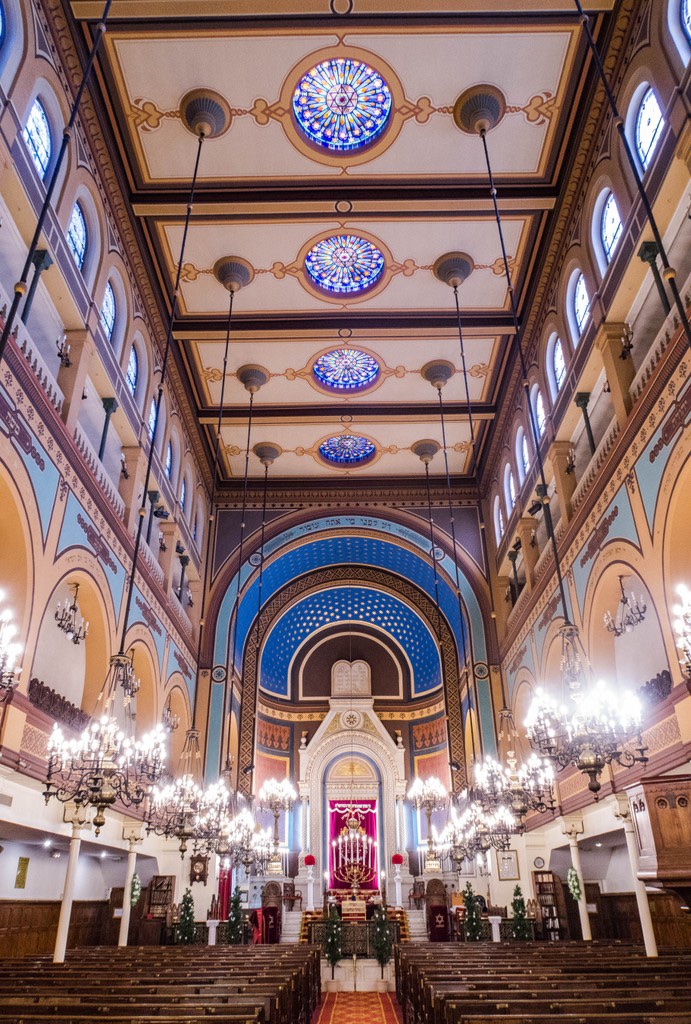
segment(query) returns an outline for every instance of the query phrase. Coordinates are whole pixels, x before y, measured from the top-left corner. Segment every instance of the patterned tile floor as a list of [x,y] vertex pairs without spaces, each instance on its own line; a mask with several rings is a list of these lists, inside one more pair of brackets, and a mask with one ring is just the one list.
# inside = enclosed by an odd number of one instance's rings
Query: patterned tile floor
[[321,1005],[315,1013],[314,1024],[385,1024],[400,1024],[402,1017],[394,995],[374,993],[345,992],[326,995]]

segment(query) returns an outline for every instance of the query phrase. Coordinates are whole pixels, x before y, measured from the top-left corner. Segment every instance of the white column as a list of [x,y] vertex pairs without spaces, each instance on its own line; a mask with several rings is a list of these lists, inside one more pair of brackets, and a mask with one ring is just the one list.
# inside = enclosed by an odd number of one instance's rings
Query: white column
[[502,918],[498,915],[492,915],[488,917],[488,919],[491,926],[491,930],[492,942],[497,943],[501,942],[500,925]]
[[64,820],[72,824],[72,834],[70,844],[68,860],[53,957],[53,963],[63,963],[65,958],[79,855],[81,842],[80,833],[86,822],[86,809],[72,804],[66,804],[64,814]]
[[142,827],[140,823],[126,824],[123,828],[123,839],[127,840],[129,844],[126,872],[123,895],[122,912],[119,929],[118,946],[127,946],[131,911],[131,887],[136,865],[136,846],[141,840]]
[[563,830],[569,841],[572,865],[578,877],[581,893],[581,899],[577,901],[583,939],[587,941],[592,941],[592,936],[587,908],[584,880],[582,870],[579,845],[576,837],[584,832],[582,820],[568,819],[563,819]]
[[627,796],[623,794],[615,794],[617,805],[614,810],[615,816],[623,825],[633,879],[634,889],[647,957],[658,957],[658,952],[648,898],[644,882],[638,878],[639,862],[637,844]]
[[215,946],[217,942],[217,930],[219,922],[218,920],[207,920],[208,936],[208,946]]
[[402,907],[401,874],[400,875],[401,869],[399,864],[395,864],[394,869],[395,895],[395,909],[401,909]]
[[307,899],[306,910],[309,912],[314,911],[314,868],[312,864],[307,867]]

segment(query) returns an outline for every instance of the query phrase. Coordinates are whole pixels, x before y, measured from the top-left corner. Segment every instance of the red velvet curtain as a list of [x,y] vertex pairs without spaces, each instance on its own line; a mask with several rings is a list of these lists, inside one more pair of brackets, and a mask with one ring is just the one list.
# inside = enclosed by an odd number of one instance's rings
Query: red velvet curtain
[[351,886],[349,882],[337,877],[339,861],[339,848],[338,839],[347,829],[347,821],[353,811],[363,831],[369,849],[364,859],[372,870],[372,879],[362,884],[361,889],[379,889],[379,854],[377,845],[377,800],[358,800],[353,802],[340,800],[329,800],[329,824],[328,831],[329,853],[329,887],[338,890],[348,890]]
[[219,920],[223,921],[227,920],[229,912],[230,901],[232,894],[232,867],[225,867],[221,866],[219,873],[218,890]]

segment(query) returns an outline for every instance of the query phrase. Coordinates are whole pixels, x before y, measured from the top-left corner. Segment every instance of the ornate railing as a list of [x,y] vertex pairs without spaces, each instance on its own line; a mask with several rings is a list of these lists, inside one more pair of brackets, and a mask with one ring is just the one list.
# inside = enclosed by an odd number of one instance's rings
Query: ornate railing
[[57,721],[76,731],[81,731],[85,729],[90,721],[90,716],[54,690],[35,677],[29,680],[28,696],[32,705]]
[[[341,946],[342,957],[346,959],[354,957],[371,958],[375,957],[374,946],[374,922],[346,922],[342,923]],[[312,921],[308,925],[309,944],[320,945],[324,950],[327,921]],[[400,924],[395,921],[389,921],[394,943],[400,943]]]

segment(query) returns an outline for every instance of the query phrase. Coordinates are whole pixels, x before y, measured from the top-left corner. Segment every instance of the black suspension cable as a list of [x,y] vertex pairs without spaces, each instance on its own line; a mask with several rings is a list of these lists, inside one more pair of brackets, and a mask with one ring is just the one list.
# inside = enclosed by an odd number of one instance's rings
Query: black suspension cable
[[[235,614],[231,631],[230,665],[225,683],[222,722],[222,731],[225,725],[226,714],[232,715],[232,702],[234,698],[235,682],[235,647],[237,639],[238,620],[241,602],[241,576],[243,563],[248,487],[249,461],[254,397],[254,390],[250,390],[244,472],[237,576],[238,580],[235,601]],[[228,740],[225,764],[223,766],[223,743],[221,742],[219,754],[219,774],[230,771],[230,719],[228,729]],[[229,676],[231,680],[230,699],[230,707],[228,707],[228,682]]]
[[83,72],[82,78],[73,102],[69,119],[63,132],[62,141],[50,177],[41,209],[20,278],[14,286],[14,295],[0,338],[0,363],[4,355],[8,339],[13,328],[19,305],[27,290],[28,277],[34,256],[39,245],[42,232],[67,149],[72,136],[81,101],[104,35],[112,0],[106,0],[102,16],[95,29],[96,35]]
[[[442,682],[446,706],[446,713],[445,717],[449,758],[453,757],[452,751],[449,708],[448,703],[448,685],[442,641],[442,616],[440,607],[439,588],[439,582],[435,549],[435,540],[429,469],[429,462],[431,458],[425,457],[423,460],[425,468],[425,474],[430,542],[430,554],[433,571],[434,589],[437,624]],[[452,790],[455,774],[451,771]]]
[[[197,661],[192,721],[186,742],[187,754],[188,759],[199,756],[199,734],[196,727],[199,687],[200,667],[205,621],[207,594],[215,543],[215,505],[217,492],[220,443],[229,351],[234,292],[230,290],[225,346],[222,364],[222,374],[212,475],[212,484],[210,510],[208,518],[208,532],[201,602],[197,654]],[[208,721],[210,709],[210,691],[207,702],[207,714],[206,735],[208,735]],[[202,782],[206,773],[202,769]],[[185,753],[183,750],[182,762]]]
[[540,435],[537,424],[536,416],[530,397],[530,385],[522,342],[522,333],[517,313],[514,291],[497,198],[497,191],[494,181],[486,138],[486,131],[483,127],[480,132],[486,163],[494,212],[498,230],[515,334],[516,346],[518,351],[532,437],[536,455],[542,488],[542,503],[548,535],[553,548],[555,563],[555,569],[565,625],[572,626],[569,614],[557,543],[549,503],[544,465],[540,445]]
[[676,281],[676,270],[670,265],[667,253],[645,188],[642,180],[637,162],[627,137],[623,120],[619,112],[615,98],[607,78],[606,72],[590,27],[589,16],[585,14],[580,0],[574,0],[582,23],[592,57],[607,98],[614,119],[614,123],[621,141],[648,221],[663,265],[663,277],[668,283],[688,343],[691,348],[691,326]]
[[134,588],[134,584],[146,511],[146,505],[156,440],[159,424],[159,416],[163,393],[163,388],[169,355],[172,345],[173,326],[177,312],[181,274],[194,199],[202,148],[204,140],[204,132],[199,132],[198,145],[189,199],[188,201],[169,319],[155,407],[155,419],[151,437],[142,494],[142,501],[139,511],[139,518],[132,561],[118,656],[124,656],[124,649]]

